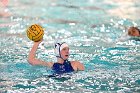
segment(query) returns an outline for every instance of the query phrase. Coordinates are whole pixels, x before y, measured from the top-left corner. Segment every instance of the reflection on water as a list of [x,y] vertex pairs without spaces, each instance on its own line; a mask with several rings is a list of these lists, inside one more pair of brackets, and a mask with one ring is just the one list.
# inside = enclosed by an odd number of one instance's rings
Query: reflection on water
[[[124,93],[122,92],[130,93],[136,92],[136,93],[140,91],[140,62],[139,64],[140,56],[140,42],[133,40],[120,41],[118,40],[125,31],[127,27],[132,26],[139,26],[140,24],[138,12],[140,7],[139,0],[110,0],[112,1],[103,0],[43,0],[40,2],[37,0],[32,1],[28,0],[19,1],[15,0],[10,0],[7,7],[12,14],[6,17],[1,15],[0,20],[0,38],[1,36],[0,43],[0,92],[16,93],[21,92],[48,92],[46,93],[70,92],[74,93],[78,92],[82,93],[89,92],[87,93],[100,92],[113,92]],[[27,56],[30,49],[33,43],[27,37],[25,32],[28,25],[32,24],[34,23],[38,23],[42,25],[45,29],[44,42],[44,46],[41,44],[37,52],[39,57],[47,62],[50,61],[56,61],[53,51],[53,45],[55,41],[59,40],[63,40],[67,42],[70,46],[70,60],[79,60],[86,66],[86,71],[74,73],[70,78],[64,78],[58,79],[50,78],[46,77],[52,73],[50,69],[45,67],[37,66],[31,66],[27,61]]]

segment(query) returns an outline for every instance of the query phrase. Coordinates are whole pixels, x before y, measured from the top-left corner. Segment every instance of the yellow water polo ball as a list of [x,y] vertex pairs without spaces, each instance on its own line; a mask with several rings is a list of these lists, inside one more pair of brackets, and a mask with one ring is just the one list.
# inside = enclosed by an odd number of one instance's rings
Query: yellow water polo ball
[[29,26],[26,31],[27,35],[28,38],[33,41],[36,42],[40,41],[43,37],[44,33],[44,29],[39,25],[38,24],[34,24],[30,26]]

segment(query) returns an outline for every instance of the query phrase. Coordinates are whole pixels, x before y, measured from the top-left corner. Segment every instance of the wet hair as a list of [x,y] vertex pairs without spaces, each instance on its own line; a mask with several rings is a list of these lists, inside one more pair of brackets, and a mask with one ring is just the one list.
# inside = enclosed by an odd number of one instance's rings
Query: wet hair
[[128,35],[132,35],[132,33],[133,33],[137,30],[139,33],[140,36],[140,29],[137,28],[139,27],[130,27],[128,30]]

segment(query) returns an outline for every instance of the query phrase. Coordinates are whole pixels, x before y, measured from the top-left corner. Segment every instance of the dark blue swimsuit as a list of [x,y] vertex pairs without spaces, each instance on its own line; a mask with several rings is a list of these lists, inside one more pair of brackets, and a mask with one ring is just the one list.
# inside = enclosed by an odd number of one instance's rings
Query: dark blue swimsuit
[[58,63],[54,63],[53,68],[52,66],[52,70],[53,70],[55,74],[60,74],[73,72],[74,70],[72,66],[71,65],[70,61],[66,60],[65,60],[63,64]]

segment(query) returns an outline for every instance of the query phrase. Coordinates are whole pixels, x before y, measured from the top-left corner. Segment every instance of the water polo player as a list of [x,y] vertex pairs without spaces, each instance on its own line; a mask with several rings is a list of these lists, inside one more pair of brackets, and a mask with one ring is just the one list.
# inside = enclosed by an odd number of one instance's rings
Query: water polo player
[[57,62],[56,63],[52,62],[48,62],[42,61],[38,59],[35,57],[37,49],[39,45],[42,41],[43,40],[36,42],[34,42],[34,44],[30,52],[29,51],[28,62],[32,65],[37,65],[46,66],[52,68],[52,71],[53,69],[54,73],[59,74],[67,73],[75,71],[84,70],[84,65],[78,61],[68,61],[69,55],[69,46],[65,43],[56,43],[55,46],[55,53],[57,58]]

